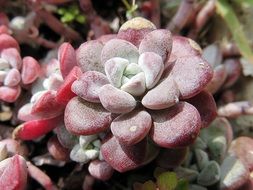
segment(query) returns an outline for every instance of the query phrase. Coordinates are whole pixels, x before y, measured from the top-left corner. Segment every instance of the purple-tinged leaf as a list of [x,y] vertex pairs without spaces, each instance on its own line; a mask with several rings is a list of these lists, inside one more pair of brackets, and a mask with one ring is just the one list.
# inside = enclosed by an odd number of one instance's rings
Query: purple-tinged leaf
[[157,29],[147,34],[141,42],[139,48],[139,53],[141,54],[145,52],[153,52],[161,56],[164,62],[167,59],[171,52],[172,48],[172,36],[170,31],[165,29]]
[[120,143],[128,145],[133,145],[141,141],[148,133],[152,125],[152,121],[151,116],[146,112],[147,111],[137,110],[132,111],[132,112],[118,116],[111,124],[111,130],[113,134],[118,140]]
[[179,100],[179,91],[177,85],[171,76],[170,75],[159,84],[155,87],[146,93],[147,94],[143,97],[142,102],[143,106],[150,109],[157,110],[168,108],[172,106],[178,102]]
[[80,67],[82,71],[82,72],[91,71],[97,71],[103,73],[104,73],[104,68],[101,62],[100,56],[103,48],[103,43],[97,40],[92,40],[94,41],[89,41],[82,44],[81,45],[78,49],[76,53],[77,63]]
[[120,57],[129,60],[130,62],[137,63],[139,55],[137,47],[127,41],[119,39],[112,39],[106,43],[103,49],[101,54],[101,58],[102,64],[104,64],[110,59],[116,57]]
[[127,146],[123,144],[120,144],[116,137],[112,136],[106,139],[103,143],[101,147],[101,151],[104,159],[108,163],[116,170],[120,172],[124,172],[140,167],[145,159],[147,146],[147,140],[145,139],[140,142],[136,144],[131,146]]
[[[201,92],[195,96],[187,100],[187,102],[193,105],[198,110],[201,117],[202,124],[202,128],[207,127],[208,127],[211,122],[216,118],[217,114],[217,110],[215,101],[213,97],[210,93],[206,91],[203,91]],[[205,102],[204,104],[202,103]]]
[[201,119],[197,109],[193,106],[185,102],[181,102],[170,108],[163,110],[156,111],[152,111],[152,117],[154,121],[154,125],[151,131],[151,137],[155,143],[162,147],[169,148],[173,148],[184,147],[194,142],[198,135],[201,127]]
[[109,84],[107,84],[100,88],[99,98],[104,108],[113,113],[126,113],[131,111],[135,108],[136,104],[136,101],[133,96],[128,93],[118,89]]
[[89,135],[98,133],[103,131],[107,129],[109,126],[111,122],[111,113],[106,110],[99,104],[91,103],[83,100],[77,97],[73,97],[69,102],[66,107],[65,112],[65,116],[64,118],[66,129],[70,132],[77,135]]
[[186,57],[178,58],[173,67],[171,73],[174,79],[177,84],[182,98],[184,99],[192,97],[200,92],[208,83],[212,78],[213,74],[213,72],[210,66],[205,60],[198,56],[193,56],[189,57]]
[[74,49],[71,45],[70,43],[65,42],[59,47],[58,52],[58,59],[60,63],[60,70],[63,77],[64,79],[68,75],[74,66],[77,66],[76,55],[76,53]]
[[152,88],[156,85],[160,78],[163,72],[164,68],[162,57],[155,53],[151,52],[144,52],[146,53],[142,53],[139,58],[138,63],[140,67],[144,72],[145,74],[145,78],[147,90]]
[[94,177],[100,180],[104,181],[110,179],[113,174],[114,170],[106,161],[96,160],[94,160],[90,162],[88,169],[89,173]]
[[90,102],[99,103],[100,101],[98,96],[100,88],[106,84],[110,83],[109,82],[105,75],[99,72],[95,71],[88,71],[83,74],[82,74],[80,78],[73,83],[71,88],[74,93],[85,100]]

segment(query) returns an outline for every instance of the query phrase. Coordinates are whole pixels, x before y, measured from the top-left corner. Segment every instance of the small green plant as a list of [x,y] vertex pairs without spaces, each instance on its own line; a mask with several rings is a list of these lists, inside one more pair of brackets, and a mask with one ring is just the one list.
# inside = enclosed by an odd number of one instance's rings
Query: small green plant
[[85,23],[86,19],[84,15],[83,16],[81,12],[80,14],[80,11],[77,5],[72,5],[68,7],[60,7],[57,11],[57,15],[58,13],[61,17],[60,18],[61,22],[68,24],[72,22],[77,22],[81,24]]
[[132,2],[131,6],[127,0],[122,0],[122,2],[125,6],[127,10],[126,11],[126,16],[129,20],[130,19],[136,16],[135,12],[138,8],[138,6],[135,2],[135,0],[132,0]]
[[145,182],[142,184],[138,183],[134,185],[134,190],[173,190],[185,190],[189,189],[188,184],[188,182],[184,179],[179,179],[176,174],[176,173],[168,171],[169,172],[164,172],[158,175],[157,179],[156,177],[156,182],[149,180]]

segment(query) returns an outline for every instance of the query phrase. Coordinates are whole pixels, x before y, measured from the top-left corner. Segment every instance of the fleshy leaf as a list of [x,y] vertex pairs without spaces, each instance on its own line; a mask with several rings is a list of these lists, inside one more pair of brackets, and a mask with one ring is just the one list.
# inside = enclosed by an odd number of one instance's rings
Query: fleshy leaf
[[150,109],[156,110],[168,108],[172,106],[178,102],[179,100],[179,91],[177,85],[171,76],[168,76],[168,77],[155,87],[146,93],[147,94],[143,97],[142,102],[143,106]]
[[197,137],[199,133],[201,126],[201,121],[200,116],[196,108],[189,104],[185,102],[181,102],[168,109],[156,111],[152,111],[152,117],[154,121],[154,125],[151,131],[151,137],[155,143],[163,147],[168,148],[172,148],[183,147],[188,145],[192,143]]
[[207,85],[205,88],[207,91],[213,94],[214,94],[221,88],[225,81],[227,77],[227,73],[224,65],[218,65],[218,66],[214,68],[214,71],[213,76],[211,80]]
[[19,70],[21,68],[22,64],[22,60],[20,54],[17,49],[13,48],[10,48],[2,50],[1,55],[2,58],[8,61],[13,68],[15,68]]
[[198,56],[192,56],[190,57],[186,56],[188,57],[178,58],[175,63],[175,64],[172,69],[171,73],[174,79],[177,84],[182,98],[189,98],[195,95],[201,91],[208,83],[212,78],[213,74],[213,72],[210,66],[205,60]]
[[59,125],[61,126],[58,126],[55,130],[57,137],[62,146],[64,146],[66,148],[70,149],[74,147],[74,145],[78,143],[78,141],[77,136],[76,136],[72,134],[68,132],[70,131],[67,131],[64,125]]
[[66,129],[70,132],[74,134],[81,135],[89,135],[98,133],[103,131],[106,130],[111,122],[111,113],[104,109],[100,104],[96,104],[85,101],[77,97],[73,97],[69,102],[66,107],[65,112],[65,116],[64,118]]
[[16,69],[14,68],[10,70],[6,76],[4,81],[4,85],[7,86],[12,87],[16,86],[20,83],[21,79],[21,77],[19,71]]
[[62,116],[59,116],[54,118],[48,119],[44,119],[28,121],[22,124],[15,128],[15,129],[13,132],[13,136],[15,139],[30,140],[35,139],[44,135],[52,130],[58,126],[62,119]]
[[178,58],[194,56],[200,56],[202,52],[202,51],[199,45],[194,41],[189,38],[188,38],[181,36],[173,36],[172,40],[173,40],[172,50],[171,54],[175,55]]
[[118,140],[120,143],[128,145],[132,145],[137,143],[143,139],[146,136],[150,129],[152,124],[152,120],[150,115],[145,111],[137,110],[136,110],[129,113],[118,116],[111,124],[111,130],[113,134]]
[[142,72],[139,73],[135,75],[131,78],[123,85],[121,86],[121,90],[122,90],[131,94],[134,96],[141,96],[145,91],[146,90],[145,85],[145,74]]
[[130,62],[137,63],[139,55],[137,47],[134,46],[134,45],[127,41],[119,39],[112,39],[106,43],[103,49],[101,54],[101,58],[102,64],[105,64],[106,61],[114,57],[119,57],[127,59]]
[[167,59],[171,52],[172,46],[172,36],[170,31],[165,29],[157,29],[147,34],[141,42],[139,48],[139,53],[141,54],[145,52],[153,52],[161,56],[164,62]]
[[20,86],[13,87],[1,86],[0,89],[0,100],[4,100],[3,101],[11,103],[16,101],[19,96],[21,92],[21,90]]
[[76,53],[77,59],[77,63],[80,67],[83,72],[90,71],[97,71],[103,73],[104,73],[104,68],[102,64],[101,63],[100,57],[103,47],[103,43],[97,40],[92,40],[94,41],[89,41],[82,44],[78,49]]
[[72,92],[71,87],[73,83],[73,82],[77,80],[81,74],[81,71],[79,67],[75,66],[73,68],[65,79],[64,82],[57,91],[56,96],[56,101],[59,103],[63,105],[67,105],[67,104],[72,98],[76,96],[75,93]]
[[98,95],[99,93],[100,88],[104,85],[109,83],[109,82],[105,75],[99,72],[95,71],[88,71],[83,74],[82,74],[80,78],[73,83],[71,88],[74,93],[80,97],[87,101],[96,103],[100,102]]
[[124,59],[119,57],[115,57],[110,59],[105,62],[105,72],[108,79],[110,83],[114,86],[118,88],[121,86],[122,77],[125,69],[129,62],[127,59]]
[[58,59],[60,63],[60,67],[61,73],[64,79],[67,76],[72,69],[73,67],[77,65],[76,56],[75,50],[74,49],[71,45],[70,43],[65,42],[59,47],[58,52]]
[[7,190],[23,190],[26,188],[27,180],[27,168],[25,159],[22,156],[16,155],[14,157],[8,158],[1,162],[0,163],[0,189]]
[[70,153],[69,149],[66,148],[62,146],[57,137],[56,136],[52,136],[54,137],[51,137],[47,143],[47,147],[48,151],[53,157],[54,159],[64,161],[68,161],[69,159],[69,153]]
[[32,57],[28,56],[23,58],[23,62],[21,74],[22,82],[24,84],[29,84],[35,81],[39,75],[40,73],[40,66],[38,62]]
[[143,162],[145,158],[146,152],[146,147],[147,143],[145,139],[138,143],[132,146],[127,146],[123,144],[120,144],[116,138],[117,137],[111,136],[106,139],[103,143],[101,147],[101,151],[104,159],[108,163],[116,170],[120,172],[124,172],[140,167]]
[[129,41],[130,42],[136,46],[138,47],[141,41],[147,33],[151,32],[152,30],[156,29],[155,25],[153,23],[146,19],[140,17],[136,17],[124,23],[119,30],[117,37],[117,38]]
[[247,168],[245,166],[240,160],[233,156],[227,156],[221,165],[221,174],[220,185],[220,189],[237,189],[247,181],[249,177],[249,172]]
[[128,93],[118,89],[109,84],[107,84],[100,88],[99,98],[104,108],[108,110],[113,113],[126,113],[131,111],[135,108],[136,104],[136,102],[132,95],[131,95]]
[[237,59],[229,59],[225,60],[223,64],[224,64],[226,71],[227,75],[228,75],[225,82],[224,87],[225,88],[231,87],[239,78],[241,75],[242,68],[239,60]]
[[145,73],[146,85],[147,89],[150,89],[154,87],[159,80],[163,72],[164,68],[162,57],[155,53],[151,52],[145,52],[140,55],[138,63],[140,67],[144,72]]
[[88,169],[90,174],[94,177],[100,180],[104,180],[103,181],[110,179],[114,171],[114,170],[107,162],[99,160],[94,160],[90,162]]
[[220,180],[221,175],[220,171],[221,173],[220,167],[218,163],[214,161],[210,161],[201,171],[199,175],[197,180],[198,184],[205,186],[210,186],[216,183]]
[[[187,102],[193,105],[199,111],[201,118],[202,124],[202,128],[207,127],[208,127],[211,122],[216,118],[217,114],[217,110],[215,101],[213,97],[209,92],[203,91],[201,92],[195,96],[187,100]],[[205,102],[205,104],[202,103]]]
[[222,60],[222,52],[220,47],[216,44],[212,44],[210,45],[209,45],[203,49],[203,52],[202,57],[214,68],[221,64]]
[[0,37],[0,45],[1,43],[0,48],[0,52],[5,49],[10,48],[17,48],[15,49],[19,50],[19,46],[17,41],[12,37],[9,35],[5,34],[1,34]]
[[63,112],[64,108],[63,106],[56,101],[56,95],[55,91],[47,91],[36,101],[32,108],[31,113],[31,114],[48,117],[48,116],[55,115],[55,116],[59,115]]
[[158,175],[157,183],[159,190],[174,190],[176,188],[178,181],[176,174],[177,173],[171,172],[164,172],[166,173],[162,173],[159,177]]
[[232,141],[231,145],[229,148],[229,152],[230,154],[235,156],[241,160],[247,168],[251,171],[253,170],[253,153],[252,155],[253,149],[253,142],[252,138],[241,136],[243,137],[239,137]]

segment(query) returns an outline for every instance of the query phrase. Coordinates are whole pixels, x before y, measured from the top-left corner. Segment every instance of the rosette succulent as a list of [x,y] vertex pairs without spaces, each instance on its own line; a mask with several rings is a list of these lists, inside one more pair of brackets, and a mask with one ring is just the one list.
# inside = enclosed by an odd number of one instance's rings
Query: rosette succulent
[[201,56],[201,49],[195,42],[187,38],[178,36],[172,37],[170,31],[156,28],[152,23],[142,18],[135,18],[122,25],[117,36],[110,36],[110,39],[103,38],[86,42],[79,47],[76,53],[77,63],[84,73],[72,85],[72,91],[78,96],[71,99],[66,106],[64,118],[66,129],[72,134],[85,136],[98,134],[110,130],[109,135],[104,139],[100,150],[105,161],[109,163],[113,168],[121,172],[133,169],[142,165],[147,162],[149,153],[150,139],[158,146],[168,148],[175,148],[184,147],[192,143],[197,137],[202,127],[206,127],[214,118],[216,114],[215,103],[211,95],[203,90],[212,78],[212,70],[208,63]]
[[[70,44],[64,43],[59,49],[56,69],[50,64],[45,71],[55,71],[61,79],[59,85],[53,89],[47,88],[19,111],[19,117],[26,122],[14,130],[14,137],[26,140],[33,139],[45,134],[55,128],[58,140],[57,144],[71,150],[70,157],[74,161],[86,163],[90,162],[88,169],[91,175],[102,180],[108,179],[112,174],[114,169],[120,172],[131,170],[144,165],[153,160],[158,154],[160,147],[167,148],[181,148],[193,143],[199,134],[201,128],[207,127],[216,115],[216,109],[215,102],[211,94],[203,90],[212,78],[213,71],[202,55],[200,47],[193,41],[184,37],[172,36],[169,30],[156,29],[154,24],[143,18],[134,18],[121,26],[118,34],[103,36],[96,40],[85,42],[75,51]],[[44,84],[54,84],[52,79],[55,72],[49,72],[48,79]]]
[[21,92],[21,86],[25,86],[31,84],[36,80],[40,73],[40,67],[37,61],[33,58],[29,56],[25,57],[22,59],[20,55],[19,49],[20,49],[18,44],[16,40],[9,35],[2,32],[0,35],[0,100],[2,101],[11,103],[16,101],[19,96]]

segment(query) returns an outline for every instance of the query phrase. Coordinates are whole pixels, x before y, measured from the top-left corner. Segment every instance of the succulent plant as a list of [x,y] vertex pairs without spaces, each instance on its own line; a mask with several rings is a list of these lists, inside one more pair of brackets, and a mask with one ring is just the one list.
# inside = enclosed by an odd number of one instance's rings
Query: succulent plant
[[21,86],[28,85],[32,83],[36,80],[40,73],[40,67],[37,61],[33,58],[29,56],[21,58],[19,50],[20,50],[19,46],[16,40],[9,35],[4,33],[3,32],[0,36],[0,74],[0,100],[5,102],[9,102],[11,103],[16,101],[19,96],[21,92]]
[[[19,115],[25,122],[14,131],[15,137],[26,140],[36,138],[46,133],[56,127],[56,131],[59,142],[65,147],[72,149],[70,156],[73,160],[86,163],[92,160],[89,167],[90,173],[97,178],[105,180],[111,176],[114,169],[120,172],[124,172],[145,165],[158,155],[159,147],[168,148],[180,148],[185,147],[193,143],[199,134],[201,128],[206,128],[216,115],[216,106],[212,95],[203,89],[212,78],[213,72],[210,65],[201,56],[201,49],[195,42],[188,38],[171,35],[170,31],[155,28],[154,24],[143,18],[135,18],[122,25],[117,35],[109,35],[83,43],[76,52],[71,45],[66,43],[61,46],[58,53],[58,69],[64,81],[54,90],[47,89],[42,95],[36,97],[36,101],[22,108]],[[62,124],[62,116],[64,108],[64,124]]]
[[[190,184],[188,189],[208,189],[209,187],[217,189],[237,189],[247,184],[250,179],[250,173],[252,170],[251,151],[252,139],[245,137],[240,137],[233,140],[233,133],[232,128],[228,120],[222,117],[218,117],[211,123],[210,127],[203,129],[195,142],[185,154],[178,157],[179,159],[183,156],[184,160],[181,165],[175,165],[174,171],[178,177],[186,179]],[[179,155],[180,150],[174,150],[174,154],[171,154],[171,156]]]
[[[145,161],[148,147],[146,141],[149,136],[158,146],[168,148],[175,148],[187,146],[195,140],[201,128],[206,126],[215,116],[215,104],[211,95],[203,90],[212,77],[212,70],[206,61],[201,58],[201,51],[198,45],[192,40],[182,37],[172,37],[168,30],[156,29],[152,23],[141,18],[135,18],[125,23],[121,28],[117,36],[108,41],[95,40],[84,43],[77,49],[77,63],[84,73],[72,85],[72,91],[78,96],[70,100],[67,105],[64,118],[66,129],[71,133],[78,135],[92,135],[101,133],[110,128],[112,134],[107,137],[102,144],[101,151],[104,159],[115,169],[122,172],[141,166]],[[197,104],[200,99],[206,102],[208,106]]]
[[240,62],[239,59],[233,58],[225,59],[223,60],[222,54],[220,48],[217,44],[212,44],[203,49],[203,58],[207,60],[209,64],[213,67],[214,71],[213,77],[206,87],[206,90],[213,94],[217,92],[218,90],[230,88],[233,84],[234,85],[241,75],[242,71],[242,67]]

